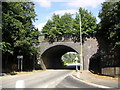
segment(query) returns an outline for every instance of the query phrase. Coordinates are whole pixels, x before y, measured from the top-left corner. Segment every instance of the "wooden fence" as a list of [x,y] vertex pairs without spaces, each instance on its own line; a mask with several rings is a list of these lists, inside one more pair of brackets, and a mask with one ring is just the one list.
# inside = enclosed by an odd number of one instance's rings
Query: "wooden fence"
[[107,68],[102,68],[101,70],[101,74],[111,76],[117,77],[120,76],[120,67],[105,67]]

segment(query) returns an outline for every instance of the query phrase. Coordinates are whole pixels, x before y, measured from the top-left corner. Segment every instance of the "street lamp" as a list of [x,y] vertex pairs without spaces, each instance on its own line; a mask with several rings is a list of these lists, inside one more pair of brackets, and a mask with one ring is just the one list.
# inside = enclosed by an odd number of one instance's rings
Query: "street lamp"
[[82,52],[82,36],[81,23],[81,15],[82,14],[78,13],[79,17],[79,21],[80,27],[79,25],[80,29],[80,69],[82,72],[83,68],[83,59],[82,55],[83,57]]
[[82,55],[83,57],[82,52],[82,37],[81,24],[81,14],[79,12],[79,17],[80,29],[80,47],[81,45],[80,52],[80,59],[81,57],[80,64],[81,62],[80,70],[83,70],[83,60]]

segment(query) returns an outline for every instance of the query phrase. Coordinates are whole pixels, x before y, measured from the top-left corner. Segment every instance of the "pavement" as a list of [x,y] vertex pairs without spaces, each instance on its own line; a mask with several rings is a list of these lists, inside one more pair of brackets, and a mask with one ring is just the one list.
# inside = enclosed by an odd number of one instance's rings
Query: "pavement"
[[119,83],[120,79],[119,78],[115,78],[106,76],[103,76],[91,73],[90,71],[80,71],[82,72],[77,71],[79,72],[75,72],[71,75],[81,81],[88,83],[92,85],[97,86],[103,88],[105,87],[108,88],[120,89],[120,81]]

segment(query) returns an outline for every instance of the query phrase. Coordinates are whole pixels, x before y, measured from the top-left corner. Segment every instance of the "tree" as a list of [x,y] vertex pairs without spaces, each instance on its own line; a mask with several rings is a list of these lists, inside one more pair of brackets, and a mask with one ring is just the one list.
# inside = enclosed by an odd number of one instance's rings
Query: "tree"
[[120,59],[119,61],[120,55],[119,56],[120,46],[120,20],[119,22],[120,16],[120,2],[105,2],[102,4],[102,8],[99,14],[99,18],[101,19],[100,23],[99,23],[97,28],[98,28],[97,34],[96,34],[99,44],[99,48],[101,59],[101,67],[116,67],[118,66],[119,68],[120,64]]
[[72,14],[66,13],[62,16],[61,17],[60,21],[61,27],[61,33],[64,34],[72,34],[73,26],[73,21]]
[[3,41],[2,39],[3,61],[3,68],[8,68],[7,66],[18,63],[17,62],[16,57],[18,55],[24,55],[24,60],[30,60],[31,55],[33,55],[38,50],[32,45],[38,43],[37,37],[39,36],[39,33],[37,29],[35,29],[32,23],[32,22],[36,20],[36,15],[34,9],[34,4],[31,2],[3,2],[2,5],[2,23],[2,31],[3,29],[2,35]]
[[[80,32],[79,17],[78,13],[76,13],[76,17],[75,20],[72,16],[72,14],[68,13],[66,13],[60,17],[59,15],[55,15],[55,14],[53,15],[52,20],[48,20],[48,21],[44,27],[43,26],[42,32],[45,36],[46,35],[51,38],[59,38],[61,36],[65,36],[72,37],[70,36],[76,37],[72,39],[76,39],[78,42]],[[81,8],[80,7],[79,12],[81,15],[82,26],[82,30],[83,36],[93,36],[96,32],[96,18],[92,16],[91,12],[89,12],[86,10]]]
[[51,42],[51,38],[53,42],[54,40],[57,36],[62,34],[60,28],[60,19],[59,15],[54,14],[52,17],[52,20],[48,20],[46,24],[43,28],[42,32],[46,37],[47,35],[47,37]]
[[79,24],[80,20],[79,21],[80,17],[79,19],[80,16],[79,15],[81,15],[81,25],[82,23],[81,28],[82,34],[85,35],[91,36],[92,35],[97,31],[95,31],[96,29],[96,18],[92,16],[92,13],[90,12],[88,12],[88,10],[80,8],[79,10],[79,14],[77,12],[76,17],[74,21],[74,34],[76,34],[76,35],[80,33],[80,22]]
[[80,63],[80,59],[79,54],[78,54],[74,52],[75,53],[71,52],[73,53],[69,52],[67,53],[62,56],[62,61],[63,59],[64,64],[73,63],[75,63],[75,59],[77,56],[78,60],[79,58],[78,63]]
[[102,34],[107,41],[112,42],[111,44],[115,45],[116,44],[120,44],[120,39],[119,41],[120,35],[120,20],[119,22],[120,18],[120,9],[119,11],[120,6],[120,2],[106,2],[108,3],[103,3],[102,5],[102,9],[100,13],[99,12],[99,16],[101,20],[100,25],[99,23],[100,29],[98,33]]

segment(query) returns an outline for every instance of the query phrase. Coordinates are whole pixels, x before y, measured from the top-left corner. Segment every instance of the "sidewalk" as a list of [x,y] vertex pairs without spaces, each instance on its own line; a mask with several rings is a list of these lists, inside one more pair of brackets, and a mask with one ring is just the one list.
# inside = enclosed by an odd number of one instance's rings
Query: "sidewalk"
[[34,70],[32,71],[23,71],[10,73],[0,73],[0,77],[13,76],[21,75],[30,74],[38,72],[43,72],[45,70]]
[[[118,88],[118,78],[109,77],[107,76],[103,76],[91,73],[90,71],[84,71],[80,72],[75,72],[74,71],[73,76],[80,79],[81,80],[95,84],[109,87],[114,88]],[[120,87],[120,81],[119,83],[119,89]]]

